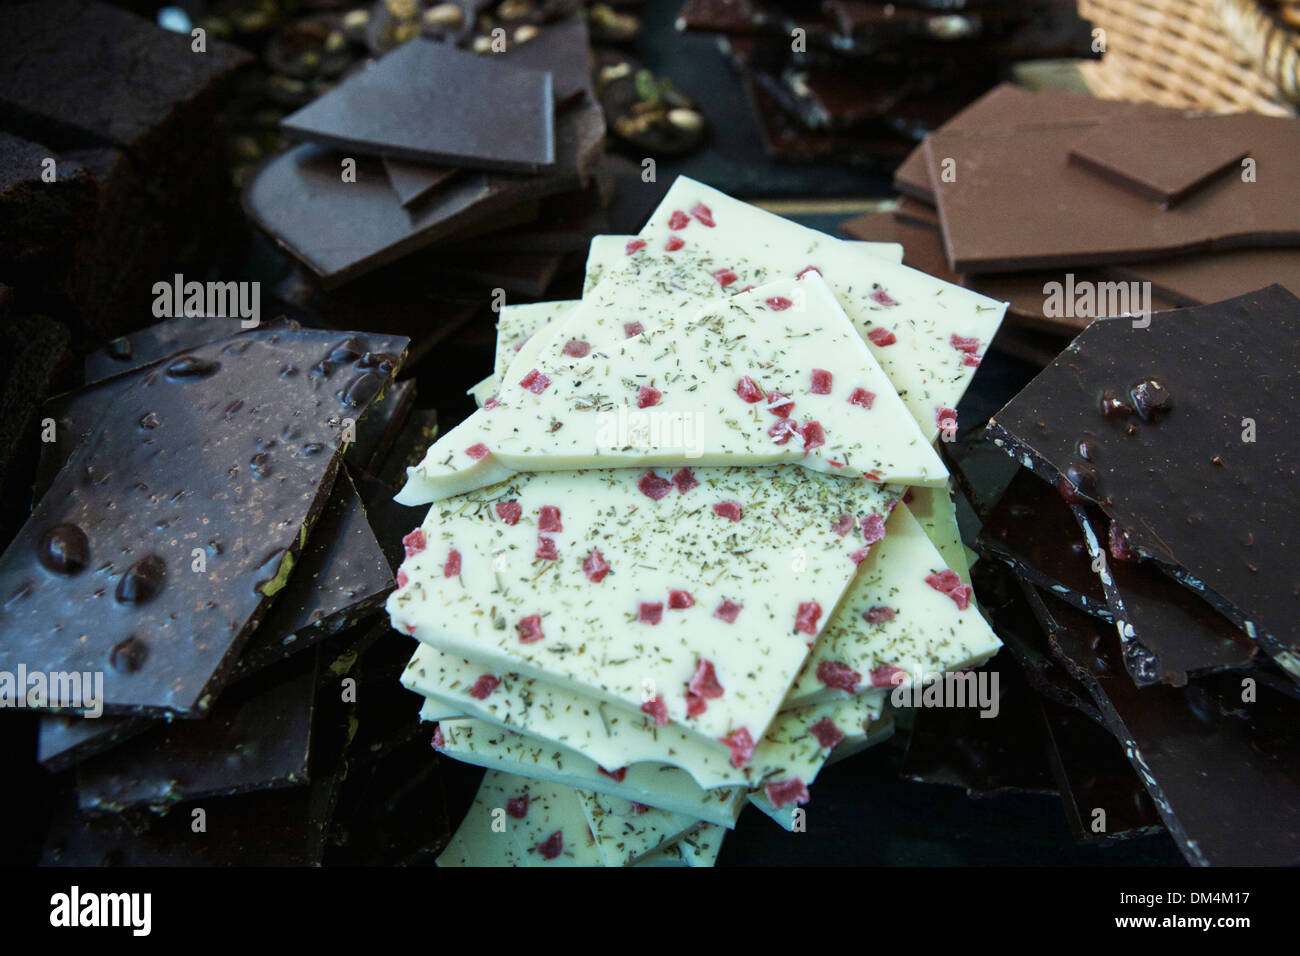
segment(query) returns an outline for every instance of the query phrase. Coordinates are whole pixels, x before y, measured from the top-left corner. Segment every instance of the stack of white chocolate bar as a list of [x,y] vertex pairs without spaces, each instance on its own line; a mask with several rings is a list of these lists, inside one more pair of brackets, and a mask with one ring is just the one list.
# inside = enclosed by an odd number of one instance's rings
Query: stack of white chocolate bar
[[474,806],[440,861],[444,865],[709,865],[747,801],[790,830],[804,826],[809,788],[822,766],[889,736],[886,694],[922,674],[944,673],[981,664],[1001,646],[974,605],[937,439],[957,428],[955,409],[1003,315],[1005,305],[902,266],[899,246],[840,241],[773,215],[680,177],[637,237],[598,237],[592,244],[583,299],[501,309],[495,375],[475,390],[482,408],[436,443],[409,475],[399,501],[432,504],[423,525],[406,537],[406,558],[387,608],[394,626],[420,640],[402,683],[427,699],[421,716],[438,723],[433,745],[446,756],[490,768]]

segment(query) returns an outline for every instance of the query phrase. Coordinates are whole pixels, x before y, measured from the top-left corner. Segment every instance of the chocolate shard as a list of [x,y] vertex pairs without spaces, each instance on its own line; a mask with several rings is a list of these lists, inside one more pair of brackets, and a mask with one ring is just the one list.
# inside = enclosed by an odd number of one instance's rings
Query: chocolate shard
[[[552,75],[518,66],[507,57],[491,58],[477,56],[447,44],[421,38],[405,43],[281,122],[281,130],[290,137],[361,153],[484,170],[538,172],[556,163]],[[492,122],[484,122],[470,104],[479,104],[492,112]]]
[[404,207],[413,207],[433,194],[445,184],[449,183],[460,171],[457,167],[420,163],[383,156],[383,166],[390,185],[397,194],[400,204]]
[[[86,384],[90,385],[128,372],[148,367],[170,356],[247,331],[242,322],[254,320],[234,316],[178,315],[114,339],[86,356],[84,364]],[[264,322],[259,319],[254,327],[273,329],[294,330],[300,326],[295,322],[281,316]],[[236,301],[226,298],[226,311],[237,308]]]
[[[400,363],[406,340],[315,332],[266,331],[204,346],[151,370],[115,401],[100,427],[76,449],[0,561],[0,668],[57,674],[104,673],[102,704],[108,714],[169,713],[196,716],[206,712],[272,597],[283,588],[333,484],[346,420],[360,417],[366,406],[348,407],[335,396],[342,387],[368,374],[382,386],[393,374],[359,367],[366,354],[388,353]],[[74,529],[85,538],[87,561],[79,570],[52,568],[55,549],[66,550],[55,529]],[[66,712],[83,709],[65,704],[52,708]]]
[[1300,299],[1276,286],[1220,303],[1152,315],[1147,328],[1129,319],[1096,320],[1072,345],[989,422],[988,433],[1002,449],[1080,502],[1093,502],[1126,533],[1129,549],[1159,564],[1212,605],[1300,680],[1300,631],[1296,610],[1297,583],[1287,541],[1289,529],[1300,526],[1300,507],[1288,491],[1300,462],[1300,443],[1286,421],[1300,398],[1300,356],[1292,330],[1300,323]]

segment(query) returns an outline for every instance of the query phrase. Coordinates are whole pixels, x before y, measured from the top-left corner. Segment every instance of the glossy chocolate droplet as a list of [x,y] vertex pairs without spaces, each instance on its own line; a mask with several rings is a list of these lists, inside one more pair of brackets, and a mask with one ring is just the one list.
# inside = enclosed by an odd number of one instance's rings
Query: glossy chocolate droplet
[[149,554],[135,562],[120,578],[114,595],[119,602],[139,604],[149,601],[161,591],[165,575],[165,563],[158,555]]
[[1065,478],[1079,496],[1094,502],[1099,501],[1101,493],[1099,476],[1093,468],[1086,464],[1072,464],[1066,471]]
[[1107,389],[1102,395],[1100,405],[1103,416],[1108,419],[1120,418],[1132,414],[1132,408],[1112,390]]
[[214,373],[220,368],[220,364],[214,361],[201,359],[191,356],[184,356],[171,363],[166,370],[167,377],[174,379],[194,378],[207,376]]
[[397,364],[397,357],[389,353],[378,353],[366,352],[357,363],[358,369],[378,371],[386,375],[392,373]]
[[125,337],[118,337],[108,342],[105,348],[106,353],[113,359],[124,361],[132,357],[133,352],[133,348],[129,339]]
[[1097,446],[1095,442],[1091,442],[1087,440],[1081,440],[1078,444],[1077,449],[1079,456],[1084,460],[1090,462],[1094,461],[1097,451]]
[[142,429],[151,430],[155,428],[160,424],[160,420],[155,412],[148,412],[139,419],[139,425]]
[[1143,420],[1151,421],[1173,409],[1173,397],[1166,388],[1153,378],[1137,384],[1131,391],[1134,407]]
[[364,372],[354,377],[343,389],[336,392],[336,398],[346,407],[358,407],[368,404],[379,392],[387,381],[386,377],[374,372]]
[[310,442],[303,446],[302,451],[304,455],[311,456],[318,454],[326,448],[322,443],[316,442]]
[[38,546],[38,559],[43,566],[52,571],[64,574],[74,574],[87,564],[89,549],[87,536],[77,525],[64,523],[54,526],[42,538]]
[[315,364],[310,371],[313,375],[326,377],[330,376],[338,365],[352,362],[361,357],[365,352],[364,347],[360,341],[354,337],[349,337],[331,348],[327,355]]
[[291,364],[285,364],[279,371],[279,376],[283,378],[292,378],[298,374],[298,368]]
[[250,467],[255,477],[263,479],[270,476],[272,472],[272,467],[270,456],[263,452],[260,452],[253,455],[250,461]]
[[241,355],[245,353],[251,345],[251,340],[243,339],[226,345],[222,350],[223,354],[232,355]]
[[140,670],[148,655],[148,647],[142,640],[135,636],[131,635],[113,647],[110,656],[110,664],[114,670],[120,673],[134,673]]

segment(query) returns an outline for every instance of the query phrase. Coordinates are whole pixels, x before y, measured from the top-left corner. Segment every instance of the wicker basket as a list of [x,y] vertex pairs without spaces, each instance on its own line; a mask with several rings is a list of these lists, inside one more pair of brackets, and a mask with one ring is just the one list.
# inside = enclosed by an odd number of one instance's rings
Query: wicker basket
[[[1145,101],[1165,106],[1219,113],[1249,111],[1275,115],[1296,115],[1295,100],[1287,94],[1297,88],[1297,49],[1295,34],[1259,7],[1257,0],[1079,0],[1080,14],[1105,31],[1106,50],[1102,59],[1081,64],[1084,79],[1093,93],[1103,98]],[[1266,72],[1285,81],[1280,84]]]

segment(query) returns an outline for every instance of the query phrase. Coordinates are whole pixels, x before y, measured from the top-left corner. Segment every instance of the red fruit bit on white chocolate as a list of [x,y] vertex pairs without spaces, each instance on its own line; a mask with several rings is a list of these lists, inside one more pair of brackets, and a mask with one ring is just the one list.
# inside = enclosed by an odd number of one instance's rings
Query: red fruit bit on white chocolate
[[648,497],[657,501],[666,496],[671,490],[673,486],[672,482],[652,471],[647,471],[638,479],[637,486],[640,491]]
[[406,623],[401,626],[409,635],[414,635],[415,631],[415,625],[408,623]]
[[768,800],[775,808],[779,809],[791,804],[800,805],[807,804],[810,800],[810,795],[806,786],[798,777],[769,783],[764,787],[764,792]]
[[890,307],[894,307],[899,305],[898,301],[894,300],[884,289],[873,283],[873,290],[870,294],[870,298],[874,301],[883,306]]
[[585,574],[592,583],[600,583],[607,575],[610,569],[599,550],[593,548],[585,559],[582,566]]
[[506,811],[511,818],[518,819],[522,819],[526,817],[529,805],[529,796],[525,794],[519,797],[510,798],[507,800]]
[[767,433],[774,444],[781,445],[787,444],[791,437],[798,433],[798,422],[792,418],[784,418],[777,422],[768,429]]
[[886,623],[893,620],[897,613],[895,609],[882,605],[878,605],[872,607],[863,613],[862,617],[866,622],[874,624]]
[[734,522],[739,522],[743,515],[743,508],[739,502],[733,501],[715,503],[712,507],[713,512],[721,517],[726,518]]
[[811,372],[811,382],[810,391],[814,394],[830,394],[832,383],[832,372],[822,369],[813,369]]
[[613,771],[607,770],[603,767],[599,766],[597,768],[600,773],[620,783],[626,778],[627,771],[626,767],[617,768]]
[[707,699],[714,699],[721,698],[725,693],[724,689],[717,679],[714,667],[711,662],[705,659],[700,659],[697,668],[688,685],[689,692]]
[[638,320],[633,322],[625,323],[623,327],[626,338],[634,337],[644,333],[644,326]]
[[873,407],[875,394],[861,387],[856,387],[850,394],[848,400],[849,403],[863,408],[869,410]]
[[451,548],[444,563],[443,572],[445,578],[460,577],[462,566],[462,556],[455,548]]
[[684,494],[701,484],[695,477],[692,470],[687,467],[683,467],[672,476],[672,482],[680,494]]
[[668,225],[671,230],[678,231],[686,227],[691,221],[689,216],[684,212],[680,210],[674,210],[669,219]]
[[723,599],[715,610],[713,616],[728,623],[734,623],[742,609],[741,605],[735,603],[728,599]]
[[906,671],[894,665],[886,664],[879,666],[872,670],[870,676],[871,686],[875,688],[882,688],[901,685],[906,678]]
[[884,517],[878,513],[873,512],[863,519],[862,525],[864,541],[869,545],[873,544],[885,538],[886,532]]
[[625,255],[630,256],[644,248],[646,245],[646,241],[639,239],[633,239],[628,241],[625,248]]
[[766,299],[765,304],[768,308],[774,311],[783,311],[791,307],[794,303],[789,299],[782,296],[775,296]]
[[952,570],[946,569],[941,572],[928,574],[925,579],[926,583],[934,589],[946,594],[961,585],[961,578]]
[[726,737],[720,739],[731,751],[731,765],[736,768],[741,767],[752,759],[755,749],[755,744],[747,728],[742,727],[734,730]]
[[399,569],[396,576],[396,585],[399,590],[405,587],[409,583],[409,579],[405,571]]
[[479,461],[490,455],[490,449],[484,443],[477,443],[465,449],[465,454],[474,461]]
[[547,837],[546,840],[538,844],[536,849],[541,856],[548,861],[559,857],[563,851],[563,839],[561,830],[556,830]]
[[657,694],[651,700],[643,702],[640,709],[642,712],[652,717],[656,726],[665,726],[668,722],[668,712],[662,694]]
[[981,363],[982,359],[982,355],[975,353],[963,353],[962,364],[966,367],[978,367]]
[[665,250],[669,252],[677,251],[685,245],[684,240],[678,236],[670,236],[665,244]]
[[724,268],[716,270],[712,273],[713,278],[724,288],[737,281],[738,276],[734,271]]
[[634,801],[629,801],[631,811],[634,816],[642,815],[651,808],[646,805]]
[[690,215],[707,227],[713,228],[715,223],[711,209],[701,202],[690,210]]
[[539,615],[533,614],[523,618],[517,623],[516,627],[519,634],[520,643],[529,644],[542,640],[545,636],[541,626],[541,619]]
[[522,514],[522,507],[517,501],[513,500],[502,502],[498,502],[495,507],[496,512],[498,516],[506,525],[511,526],[515,525],[518,521]]
[[821,747],[825,749],[833,749],[845,739],[845,734],[841,731],[830,717],[824,717],[809,727],[810,731],[818,741]]
[[540,560],[558,560],[559,556],[557,546],[555,542],[552,538],[539,534],[538,539],[538,547],[535,553],[535,557]]
[[857,523],[855,516],[848,514],[843,514],[832,522],[832,530],[838,535],[843,537],[856,527]]
[[738,382],[736,390],[739,397],[747,403],[752,404],[756,403],[763,398],[763,393],[756,383],[748,376],[743,376]]
[[815,635],[817,631],[817,625],[822,613],[820,605],[815,601],[801,602],[798,607],[795,623],[795,630],[810,635]]
[[799,428],[799,433],[803,440],[803,446],[806,453],[825,444],[825,436],[824,429],[818,421],[810,421]]
[[893,332],[883,327],[878,326],[871,329],[868,333],[868,338],[870,342],[878,347],[883,347],[892,345],[896,343],[896,337]]
[[686,708],[688,717],[697,717],[704,713],[707,709],[707,704],[703,697],[688,690],[686,694]]
[[950,336],[949,345],[956,350],[971,353],[979,351],[980,340],[976,337],[962,337],[953,332]]
[[639,386],[637,398],[637,408],[645,408],[657,405],[660,401],[662,397],[662,393],[658,389],[648,386]]
[[680,590],[670,590],[668,605],[669,609],[677,610],[686,609],[694,606],[695,602],[692,595],[688,591]]
[[768,395],[767,410],[779,418],[787,418],[790,416],[795,404],[789,397],[777,391],[773,391]]
[[469,695],[474,698],[481,701],[486,699],[500,685],[500,679],[493,675],[489,674],[484,674],[479,677],[469,691]]
[[955,433],[957,428],[957,412],[953,409],[946,407],[941,407],[936,410],[935,420],[941,431],[948,433]]
[[947,594],[954,602],[957,606],[958,610],[963,611],[967,609],[972,592],[972,588],[968,585],[963,584],[958,586],[947,592]]
[[404,547],[406,557],[408,558],[425,550],[426,546],[426,540],[423,532],[421,528],[417,528],[402,538],[402,542]]
[[861,680],[861,675],[849,665],[839,661],[822,661],[817,668],[816,674],[819,681],[829,688],[843,690],[849,693],[854,693]]
[[823,275],[816,266],[808,265],[796,274],[796,279],[803,279],[808,273],[815,273],[819,276]]
[[534,368],[519,382],[520,386],[529,391],[540,395],[551,384],[551,380],[544,374]]
[[540,506],[538,530],[542,532],[562,532],[561,512],[558,506]]
[[563,350],[566,355],[577,358],[582,358],[588,355],[591,350],[590,344],[584,340],[572,339],[565,344]]
[[441,750],[446,747],[446,739],[439,725],[432,736],[431,743],[432,749]]
[[660,624],[663,615],[664,607],[663,602],[641,602],[638,607],[638,622],[644,624],[652,626]]
[[869,546],[856,550],[849,555],[850,560],[856,565],[860,565],[862,563],[869,557],[870,551]]

